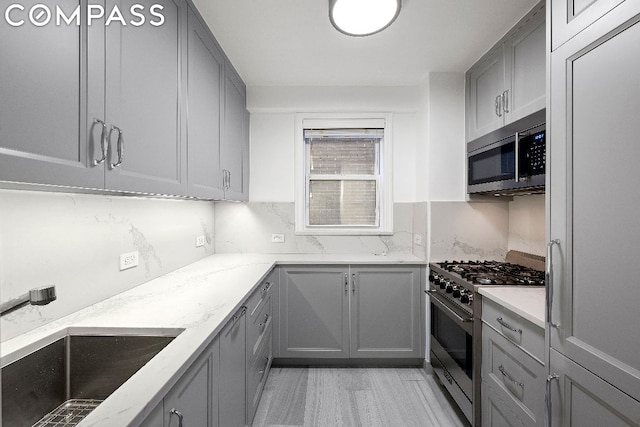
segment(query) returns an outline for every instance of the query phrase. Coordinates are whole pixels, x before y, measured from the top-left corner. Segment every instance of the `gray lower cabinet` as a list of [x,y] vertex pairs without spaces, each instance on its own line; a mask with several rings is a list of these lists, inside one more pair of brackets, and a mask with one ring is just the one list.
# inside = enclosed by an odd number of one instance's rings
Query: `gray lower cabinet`
[[546,104],[545,15],[545,1],[537,5],[517,24],[476,64],[466,73],[466,127],[467,141],[471,141],[499,128],[545,108]]
[[316,265],[312,266],[281,266],[279,317],[278,358],[418,358],[423,356],[422,327],[422,307],[420,295],[421,279],[420,266],[370,266]]
[[232,318],[222,330],[219,336],[220,343],[219,408],[219,425],[226,427],[237,427],[244,426],[246,421],[246,334],[245,330],[247,307],[243,306]]
[[349,270],[345,265],[310,265],[306,266],[282,266],[280,279],[279,350],[278,356],[282,358],[345,358],[349,357]]
[[[547,226],[551,259],[548,283],[550,312],[547,326],[551,350],[551,375],[558,375],[561,391],[575,393],[558,400],[556,380],[551,379],[554,420],[562,415],[562,425],[577,425],[570,417],[580,408],[582,420],[597,420],[602,410],[632,399],[637,408],[640,401],[640,331],[637,320],[637,303],[640,299],[639,275],[640,239],[637,212],[640,203],[635,166],[640,153],[637,113],[640,109],[640,54],[640,2],[625,1],[552,52],[550,56],[550,114],[551,120],[548,168],[551,178],[548,187],[551,220]],[[620,414],[619,422],[602,422],[595,425],[639,425],[640,413],[616,410],[607,415]],[[603,381],[622,393],[609,393],[607,387],[582,388]],[[579,371],[583,367],[585,375],[566,381],[567,376]],[[600,400],[600,405],[588,405],[589,400]]]
[[145,427],[216,427],[223,424],[218,424],[219,364],[219,358],[220,346],[217,338],[197,359],[140,426]]
[[350,358],[377,358],[381,357],[398,358],[417,358],[421,356],[421,334],[423,330],[419,321],[421,317],[421,303],[420,270],[416,267],[394,266],[351,266],[351,313]]

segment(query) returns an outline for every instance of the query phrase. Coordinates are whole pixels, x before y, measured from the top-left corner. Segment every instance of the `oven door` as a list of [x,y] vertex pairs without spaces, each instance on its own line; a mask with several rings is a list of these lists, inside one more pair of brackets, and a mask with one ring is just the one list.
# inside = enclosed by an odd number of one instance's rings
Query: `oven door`
[[440,297],[434,292],[430,292],[431,322],[431,364],[435,372],[460,407],[467,418],[472,420],[473,372],[473,340],[472,335],[473,317],[449,303],[445,299]]

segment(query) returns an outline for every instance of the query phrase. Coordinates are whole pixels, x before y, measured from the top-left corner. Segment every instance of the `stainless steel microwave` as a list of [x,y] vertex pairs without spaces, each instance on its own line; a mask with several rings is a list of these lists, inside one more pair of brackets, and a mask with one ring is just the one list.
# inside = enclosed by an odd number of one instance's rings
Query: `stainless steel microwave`
[[467,154],[467,193],[474,194],[511,195],[525,193],[543,193],[545,182],[546,158],[546,140],[545,123],[513,134],[495,142],[478,147],[470,148]]

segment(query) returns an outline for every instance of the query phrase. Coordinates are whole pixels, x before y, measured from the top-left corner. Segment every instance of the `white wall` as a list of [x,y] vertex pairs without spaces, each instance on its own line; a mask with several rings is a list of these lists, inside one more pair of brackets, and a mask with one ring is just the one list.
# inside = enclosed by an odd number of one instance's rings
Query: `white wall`
[[430,201],[464,201],[466,197],[465,180],[465,153],[466,149],[464,131],[465,127],[464,104],[464,73],[430,73],[428,87],[428,120],[427,124],[428,138],[428,195]]
[[371,112],[392,113],[393,125],[393,202],[412,202],[416,200],[416,156],[419,120],[417,113],[420,98],[418,87],[248,87],[248,108],[251,114],[251,160],[250,201],[255,202],[294,202],[294,154],[295,144],[301,141],[295,141],[295,114],[301,112],[317,112],[366,113]]
[[[0,301],[6,301],[26,293],[29,289],[49,285],[56,285],[57,300],[46,306],[29,306],[3,316],[1,320],[1,342],[59,318],[212,254],[214,246],[214,205],[210,202],[76,194],[51,193],[32,191],[0,190]],[[129,270],[119,271],[119,254],[138,250],[140,266]],[[205,247],[195,248],[195,237],[199,235],[205,235]]]

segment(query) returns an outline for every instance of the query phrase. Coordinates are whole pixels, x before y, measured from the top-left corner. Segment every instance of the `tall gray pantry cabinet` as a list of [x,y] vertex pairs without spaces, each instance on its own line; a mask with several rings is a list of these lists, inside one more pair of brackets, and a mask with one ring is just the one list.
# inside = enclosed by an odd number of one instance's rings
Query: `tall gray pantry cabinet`
[[579,1],[553,0],[551,4],[550,102],[548,188],[549,211],[548,294],[547,332],[549,341],[549,375],[547,382],[549,423],[554,426],[640,426],[640,328],[638,323],[640,232],[638,213],[640,195],[636,164],[640,154],[640,125],[638,119],[640,101],[640,1]]

